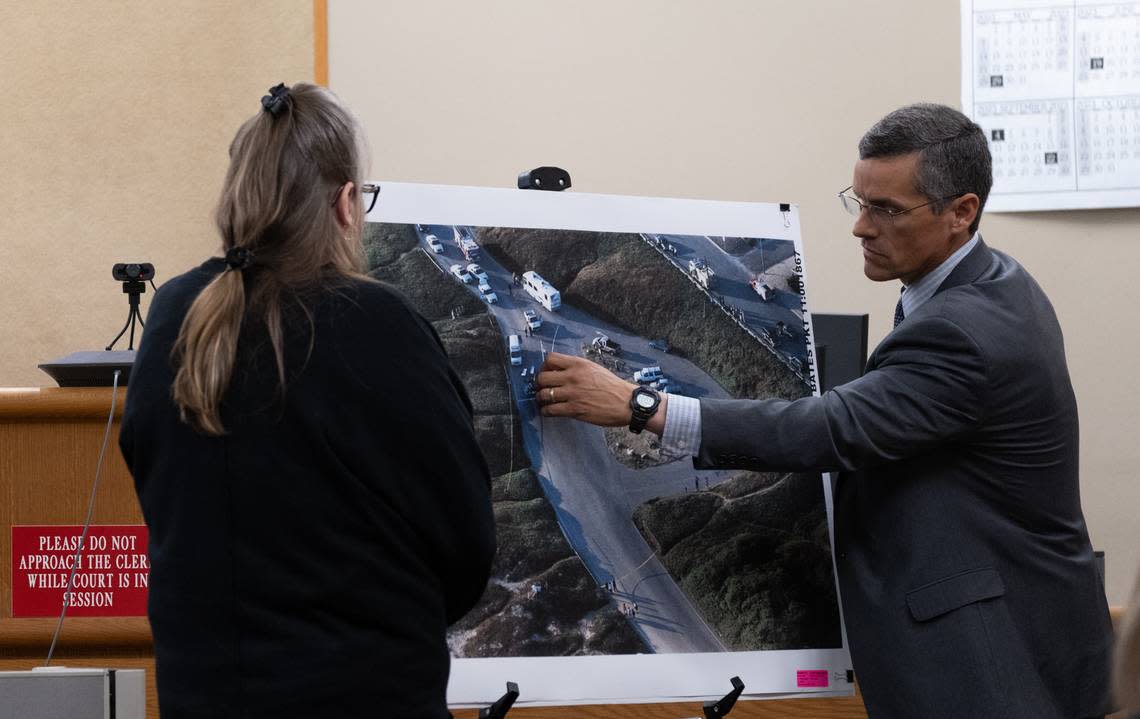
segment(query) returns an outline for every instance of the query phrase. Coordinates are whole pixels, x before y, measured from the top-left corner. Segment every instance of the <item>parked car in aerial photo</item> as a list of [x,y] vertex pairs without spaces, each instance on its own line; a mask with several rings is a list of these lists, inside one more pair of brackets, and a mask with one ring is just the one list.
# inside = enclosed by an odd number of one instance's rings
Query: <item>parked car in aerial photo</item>
[[472,263],[467,265],[466,269],[478,280],[480,284],[484,284],[488,282],[488,275],[481,267],[481,266],[475,263]]
[[461,264],[453,264],[450,268],[450,272],[463,283],[468,284],[472,282],[474,278]]
[[523,312],[524,321],[531,330],[539,329],[542,325],[542,320],[536,311],[528,309]]

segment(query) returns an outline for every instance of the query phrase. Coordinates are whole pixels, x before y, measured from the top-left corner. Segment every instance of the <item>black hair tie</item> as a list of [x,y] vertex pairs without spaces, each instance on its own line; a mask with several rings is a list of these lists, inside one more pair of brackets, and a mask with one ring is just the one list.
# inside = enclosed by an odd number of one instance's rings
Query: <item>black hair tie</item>
[[285,110],[288,106],[288,100],[290,96],[290,88],[281,83],[269,89],[269,94],[262,97],[261,102],[263,109],[267,111],[275,117]]
[[233,247],[226,252],[225,257],[225,261],[229,270],[242,270],[251,266],[255,257],[255,253],[245,248],[239,247]]

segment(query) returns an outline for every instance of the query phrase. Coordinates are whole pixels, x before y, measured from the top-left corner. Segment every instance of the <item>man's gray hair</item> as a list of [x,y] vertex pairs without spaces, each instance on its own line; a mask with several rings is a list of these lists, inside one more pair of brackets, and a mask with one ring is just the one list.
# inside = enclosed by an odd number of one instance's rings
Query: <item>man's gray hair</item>
[[860,159],[892,157],[921,152],[915,179],[916,190],[931,202],[932,210],[937,213],[944,211],[949,200],[941,199],[968,193],[976,194],[980,201],[977,215],[970,227],[971,234],[976,231],[992,184],[991,155],[983,129],[962,113],[945,105],[919,103],[898,109],[884,117],[865,134],[859,144]]

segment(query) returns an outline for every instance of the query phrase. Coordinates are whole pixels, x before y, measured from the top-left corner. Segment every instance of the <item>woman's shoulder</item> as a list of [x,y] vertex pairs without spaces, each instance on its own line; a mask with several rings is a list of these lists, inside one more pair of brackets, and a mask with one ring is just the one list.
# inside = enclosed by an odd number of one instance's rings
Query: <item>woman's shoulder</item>
[[413,320],[418,323],[424,321],[412,304],[400,291],[388,284],[369,278],[352,278],[338,284],[332,289],[338,303],[343,303],[357,312],[370,319],[382,319],[389,321],[402,319]]
[[191,304],[204,287],[224,269],[224,261],[219,258],[211,258],[197,267],[164,281],[158,288],[151,302],[148,314],[148,330],[152,320],[159,324],[170,321],[180,325],[181,319],[188,311]]
[[181,300],[192,299],[224,269],[224,260],[215,257],[207,260],[198,266],[188,271],[167,280],[160,286],[155,296],[155,301],[174,302]]
[[[354,353],[373,354],[378,357],[410,361],[413,356],[424,362],[442,353],[443,346],[437,333],[430,323],[403,294],[391,286],[375,280],[352,278],[321,289],[323,296],[313,317],[317,334],[328,339],[328,347],[339,348],[352,347]],[[399,352],[393,352],[393,348],[399,348]]]
[[376,279],[366,277],[364,278],[353,278],[349,281],[357,294],[364,302],[371,303],[377,306],[382,306],[390,304],[395,304],[410,307],[408,300],[401,292],[391,285]]
[[318,333],[327,333],[357,345],[384,344],[401,337],[409,341],[428,339],[438,342],[438,337],[429,323],[403,294],[389,285],[367,278],[345,278],[322,286],[319,290],[319,298],[301,295],[301,306],[308,308]]

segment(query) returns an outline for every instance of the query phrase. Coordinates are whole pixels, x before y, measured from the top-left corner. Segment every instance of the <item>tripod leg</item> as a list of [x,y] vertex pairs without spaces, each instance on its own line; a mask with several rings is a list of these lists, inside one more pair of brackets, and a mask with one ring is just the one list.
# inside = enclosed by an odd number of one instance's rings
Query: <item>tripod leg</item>
[[138,325],[145,328],[142,317],[137,305],[132,307],[132,313],[129,319],[130,325],[130,332],[129,351],[134,349],[135,324],[137,320]]
[[[108,346],[105,347],[105,351],[111,351],[115,344],[132,325],[133,313],[130,313],[124,326]],[[132,331],[132,339],[133,337],[133,329]],[[132,343],[133,345],[133,338]]]

